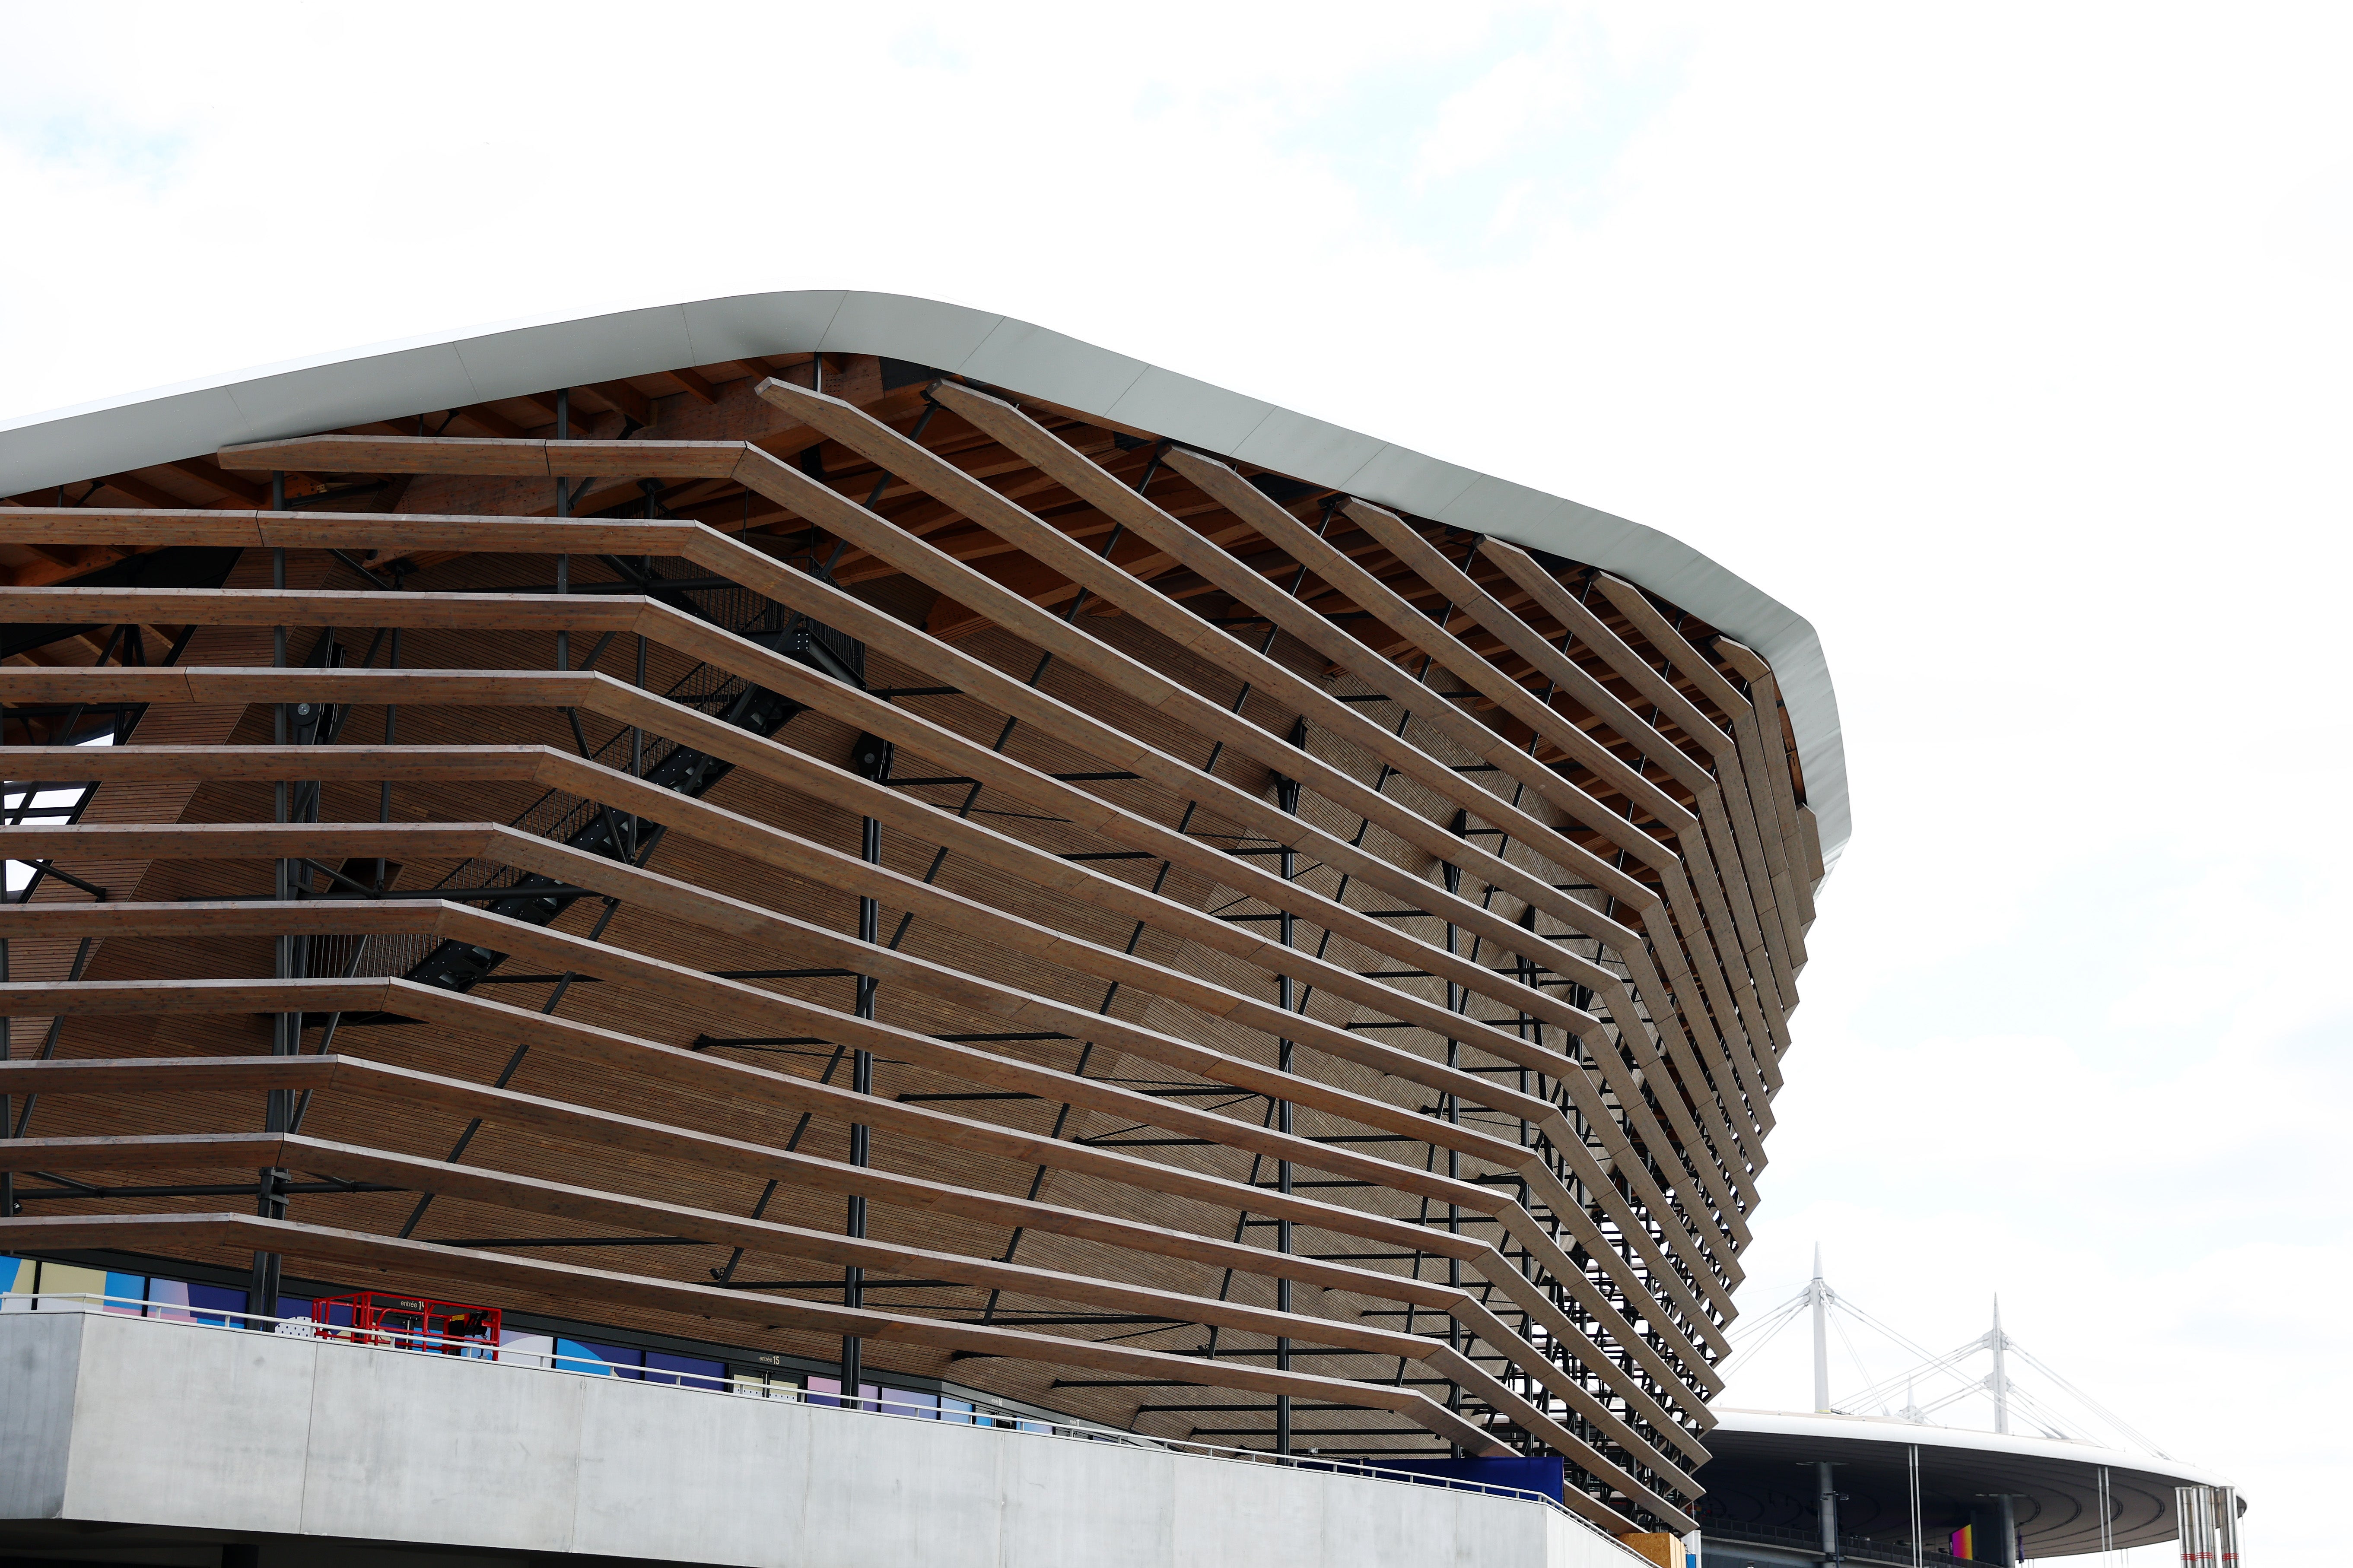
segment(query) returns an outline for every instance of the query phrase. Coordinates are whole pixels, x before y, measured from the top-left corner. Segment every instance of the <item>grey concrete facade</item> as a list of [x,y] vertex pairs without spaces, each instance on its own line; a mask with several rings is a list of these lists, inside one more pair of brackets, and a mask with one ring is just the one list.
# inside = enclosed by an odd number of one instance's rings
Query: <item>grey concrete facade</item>
[[0,1316],[0,1528],[46,1521],[143,1527],[199,1539],[604,1556],[773,1568],[1627,1568],[1644,1560],[1579,1521],[1535,1502],[1050,1436],[951,1425],[98,1312],[45,1310]]

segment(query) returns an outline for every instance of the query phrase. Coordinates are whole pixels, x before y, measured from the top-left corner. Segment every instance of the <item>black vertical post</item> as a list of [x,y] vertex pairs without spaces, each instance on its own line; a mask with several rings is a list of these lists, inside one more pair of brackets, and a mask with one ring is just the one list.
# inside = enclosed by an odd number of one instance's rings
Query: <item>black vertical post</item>
[[[1470,992],[1450,979],[1447,985],[1448,1009],[1452,1012],[1467,1012]],[[1440,866],[1447,893],[1459,896],[1461,879],[1461,867],[1446,862]],[[1443,1111],[1449,1122],[1460,1125],[1460,1098],[1451,1092],[1442,1097]],[[1459,1352],[1462,1347],[1460,1323],[1451,1313],[1447,1321],[1448,1347]],[[1450,1179],[1460,1180],[1461,1160],[1459,1150],[1451,1146],[1447,1152],[1447,1173]],[[1446,1043],[1446,1065],[1451,1068],[1460,1068],[1460,1040],[1450,1037]],[[1459,952],[1459,927],[1450,920],[1446,927],[1446,951],[1451,956]],[[1448,1227],[1450,1234],[1459,1236],[1461,1228],[1460,1205],[1448,1204]],[[1457,1289],[1461,1286],[1461,1260],[1449,1257],[1449,1284]],[[1461,1385],[1450,1382],[1446,1404],[1450,1410],[1459,1410],[1461,1397]],[[1458,836],[1468,835],[1468,811],[1457,810],[1451,827]],[[1463,1457],[1458,1443],[1451,1447],[1455,1458]]]
[[[1275,1443],[1277,1454],[1287,1456],[1293,1451],[1292,1401],[1288,1394],[1276,1394]],[[1296,779],[1280,778],[1276,788],[1281,810],[1295,817],[1299,810],[1300,786]],[[1278,976],[1279,1007],[1287,1014],[1296,1006],[1293,978],[1286,972]],[[1285,1273],[1276,1279],[1276,1310],[1286,1315],[1292,1310],[1293,1282]],[[1286,949],[1295,944],[1295,916],[1287,906],[1279,911],[1280,941]],[[1286,1136],[1293,1131],[1293,1103],[1286,1099],[1276,1102],[1277,1129]],[[1286,1074],[1294,1071],[1294,1042],[1286,1037],[1278,1039],[1278,1068]],[[1292,1365],[1292,1339],[1286,1334],[1276,1339],[1276,1370],[1288,1373]],[[1293,1249],[1292,1224],[1287,1213],[1277,1223],[1278,1251],[1288,1256]],[[1286,1158],[1278,1162],[1277,1179],[1278,1191],[1286,1197],[1293,1191],[1293,1163]],[[1295,848],[1286,843],[1281,850],[1281,875],[1286,882],[1295,879],[1297,869]],[[1304,750],[1306,727],[1303,716],[1295,721],[1289,739],[1293,745]]]
[[[0,1171],[0,1217],[12,1217],[16,1212],[13,1170]],[[13,1096],[0,1092],[0,1137],[14,1137]],[[12,1055],[9,1016],[0,1013],[0,1060],[9,1059]],[[0,985],[9,984],[9,944],[7,937],[0,936]],[[0,720],[0,739],[5,739],[5,720]],[[6,897],[5,888],[0,888],[0,900]]]
[[[380,782],[379,801],[379,821],[389,824],[392,814],[393,784],[387,765],[387,775]],[[384,743],[388,748],[396,742],[396,705],[387,700],[384,720]],[[401,668],[401,629],[390,628],[387,668],[396,669]],[[387,891],[387,861],[380,855],[376,861],[375,886],[379,896]]]
[[[12,1172],[0,1172],[0,1217],[13,1217],[16,1209]],[[0,1137],[14,1137],[13,1096],[0,1093]],[[12,1057],[10,1017],[0,1013],[0,1061]],[[9,983],[9,940],[0,936],[0,986]],[[5,743],[5,704],[0,704],[0,746]],[[30,786],[36,780],[27,778],[24,815],[29,815],[32,799]],[[0,875],[0,900],[9,900],[4,875]],[[31,738],[28,727],[26,736],[28,743]]]
[[[841,1364],[842,1396],[857,1408],[862,1374],[861,1340],[856,1335],[845,1335],[842,1342]],[[879,941],[879,903],[872,896],[860,897],[857,936],[861,942],[874,946]],[[863,1048],[852,1052],[852,1091],[862,1096],[873,1093],[873,1056]],[[869,816],[861,818],[861,859],[870,864],[881,864],[881,829],[879,820]],[[867,1198],[855,1193],[847,1199],[846,1235],[861,1239],[867,1235]],[[863,1167],[871,1163],[871,1129],[864,1123],[852,1123],[849,1139],[849,1164]],[[858,975],[854,1016],[865,1019],[874,1018],[876,981],[871,975]],[[863,1268],[853,1264],[844,1270],[844,1306],[853,1310],[863,1308]],[[877,746],[870,776],[879,782],[888,777],[892,759],[892,748],[886,743]]]
[[[258,1250],[253,1256],[248,1294],[248,1326],[261,1327],[259,1320],[276,1315],[281,1259],[277,1254]],[[299,1008],[290,1015],[281,1012],[273,1017],[272,1055],[288,1056],[299,1053],[301,1016]],[[264,1218],[278,1218],[283,1210],[279,1194],[280,1173],[274,1167],[258,1172],[257,1215]],[[284,1131],[291,1111],[285,1090],[272,1089],[266,1094],[265,1131]],[[273,976],[281,981],[293,978],[295,936],[286,932],[274,939]],[[273,892],[280,905],[293,898],[294,865],[289,858],[276,860]],[[273,744],[282,750],[291,742],[290,705],[281,700],[273,706]],[[290,820],[290,782],[281,776],[273,785],[273,821],[283,826]],[[281,623],[273,628],[273,668],[283,669],[288,662],[288,627]],[[286,552],[281,545],[271,550],[272,590],[283,593],[286,587]],[[285,510],[284,472],[273,471],[270,483],[270,510]]]
[[[12,1217],[16,1211],[12,1171],[0,1171],[0,1217]],[[13,1096],[0,1092],[0,1137],[14,1137]],[[12,1057],[10,1016],[0,1013],[0,1061]],[[9,983],[9,939],[0,935],[0,986]],[[37,780],[27,777],[23,811],[16,819],[29,814],[33,796],[29,786]],[[5,703],[0,703],[0,745],[5,744]],[[5,875],[0,875],[0,901],[12,901],[5,885]],[[31,737],[28,726],[26,739],[29,744]]]
[[[631,731],[631,754],[630,772],[633,778],[643,779],[645,771],[644,733],[642,726],[633,726]],[[648,638],[641,633],[638,637],[635,670],[635,685],[641,691],[647,687]],[[634,860],[639,844],[644,837],[644,822],[642,816],[633,814],[630,819],[628,857]]]
[[[558,391],[555,425],[556,440],[569,440],[569,387]],[[567,479],[560,474],[555,479],[555,514],[559,519],[571,517],[572,500]],[[568,627],[556,633],[556,668],[560,670],[570,669]],[[556,593],[568,595],[569,553],[560,553],[556,559]]]

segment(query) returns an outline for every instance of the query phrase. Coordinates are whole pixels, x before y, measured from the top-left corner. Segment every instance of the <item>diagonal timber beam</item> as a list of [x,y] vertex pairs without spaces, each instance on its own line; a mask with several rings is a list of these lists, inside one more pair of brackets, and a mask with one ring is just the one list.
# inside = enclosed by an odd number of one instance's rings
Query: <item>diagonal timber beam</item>
[[[1466,1291],[1355,1266],[1261,1249],[1093,1213],[967,1189],[583,1107],[345,1058],[23,1061],[0,1068],[5,1091],[53,1094],[99,1089],[185,1093],[215,1088],[263,1089],[277,1084],[385,1097],[617,1151],[725,1169],[838,1195],[856,1193],[911,1209],[1023,1226],[1260,1275],[1282,1275],[1323,1288],[1445,1311],[1532,1374],[1638,1456],[1654,1453],[1646,1438],[1571,1378],[1565,1378]],[[283,1164],[283,1133],[38,1139],[0,1142],[0,1168],[78,1170],[169,1167],[202,1152],[240,1166]],[[1571,1326],[1568,1331],[1585,1347],[1578,1359],[1621,1388],[1632,1414],[1695,1466],[1708,1454],[1636,1384],[1610,1376],[1620,1370]],[[426,1179],[410,1170],[400,1180],[414,1186]],[[432,1173],[452,1169],[432,1161]]]

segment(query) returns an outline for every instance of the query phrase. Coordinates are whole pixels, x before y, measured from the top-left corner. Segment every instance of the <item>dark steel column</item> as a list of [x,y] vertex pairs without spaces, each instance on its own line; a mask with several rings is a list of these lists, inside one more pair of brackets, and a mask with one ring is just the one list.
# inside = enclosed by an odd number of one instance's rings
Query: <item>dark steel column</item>
[[[1468,1012],[1470,992],[1450,979],[1447,984],[1447,1005],[1449,1012]],[[1460,896],[1462,872],[1458,865],[1441,863],[1444,886],[1450,895]],[[1449,1123],[1460,1124],[1460,1099],[1451,1091],[1441,1097],[1442,1111]],[[1460,1323],[1449,1313],[1446,1329],[1449,1348],[1459,1352],[1462,1347]],[[1451,955],[1459,953],[1459,927],[1450,920],[1445,928],[1445,951]],[[1459,1290],[1462,1285],[1461,1258],[1451,1256],[1448,1260],[1449,1286]],[[1460,1068],[1461,1042],[1451,1037],[1446,1040],[1446,1065],[1451,1068]],[[1460,1151],[1451,1147],[1445,1152],[1448,1178],[1461,1179]],[[1447,1226],[1451,1235],[1460,1236],[1461,1229],[1461,1205],[1449,1203]],[[1450,1412],[1461,1410],[1461,1387],[1450,1380],[1445,1402]],[[1458,835],[1467,835],[1467,811],[1458,810],[1451,825]],[[1460,1444],[1451,1446],[1455,1458],[1464,1457]]]
[[[1278,1394],[1275,1407],[1275,1447],[1277,1454],[1288,1456],[1293,1450],[1292,1402],[1289,1394]],[[1294,779],[1278,779],[1277,798],[1281,809],[1294,817],[1298,815],[1301,787]],[[1278,1005],[1287,1014],[1297,1006],[1293,978],[1286,973],[1278,976]],[[1286,948],[1295,945],[1295,916],[1287,906],[1279,912],[1280,942]],[[1276,1308],[1286,1316],[1292,1310],[1293,1281],[1285,1274],[1276,1278]],[[1294,1071],[1294,1041],[1285,1037],[1278,1039],[1278,1068],[1286,1074]],[[1293,1102],[1282,1099],[1275,1105],[1278,1131],[1287,1135],[1293,1131]],[[1275,1367],[1287,1373],[1292,1367],[1292,1339],[1286,1334],[1276,1339]],[[1292,1222],[1286,1214],[1277,1224],[1277,1250],[1287,1255],[1293,1250]],[[1287,1196],[1293,1191],[1293,1164],[1287,1159],[1278,1162],[1277,1181],[1279,1192]],[[1286,882],[1296,879],[1296,849],[1285,844],[1281,851],[1281,875]],[[1304,750],[1306,732],[1305,719],[1297,720],[1289,737],[1291,744]]]
[[[861,1340],[856,1335],[843,1337],[841,1354],[842,1397],[856,1405],[862,1376]],[[879,942],[879,903],[872,896],[862,896],[859,900],[858,938],[871,946]],[[861,1095],[872,1094],[872,1053],[859,1048],[852,1055],[852,1091]],[[862,1239],[868,1232],[867,1198],[855,1193],[847,1199],[846,1235]],[[865,1167],[871,1161],[871,1129],[861,1122],[850,1126],[849,1163]],[[881,826],[875,818],[864,817],[861,822],[861,858],[869,864],[881,864]],[[858,975],[854,1016],[865,1019],[874,1018],[876,982],[871,975]],[[844,1268],[844,1306],[854,1310],[863,1307],[863,1268],[853,1265]],[[892,763],[892,750],[886,742],[876,749],[870,775],[879,783],[887,779]]]
[[[555,421],[555,438],[559,441],[569,440],[569,388],[558,390]],[[555,514],[560,520],[572,515],[572,498],[566,476],[558,475],[555,479]],[[556,633],[556,667],[558,670],[570,670],[569,633],[566,627]],[[562,553],[555,558],[556,594],[569,595],[569,554]]]
[[[13,1217],[16,1211],[13,1170],[0,1171],[0,1217]],[[0,1092],[0,1137],[14,1136],[13,1096]],[[0,1015],[0,1061],[12,1058],[10,1026],[11,1018]],[[0,986],[9,984],[9,941],[0,936]],[[5,741],[5,715],[0,713],[0,741]],[[6,898],[5,886],[0,886],[0,900]],[[27,789],[27,805],[31,797]]]
[[[258,1319],[276,1316],[282,1261],[278,1254],[258,1251],[253,1255],[248,1294],[248,1327],[259,1327]],[[282,1172],[264,1167],[257,1174],[256,1213],[262,1218],[283,1217]],[[272,1055],[299,1055],[302,1015],[297,1011],[273,1016]],[[266,1093],[265,1131],[284,1132],[293,1111],[287,1091],[273,1089]],[[296,977],[296,938],[282,933],[273,942],[273,973],[280,981]],[[296,878],[295,862],[281,858],[275,863],[274,897],[281,904],[292,899]],[[282,701],[273,706],[273,743],[282,749],[291,742],[291,706]],[[282,779],[273,784],[273,821],[282,825],[291,820],[291,784]],[[273,627],[273,668],[284,668],[288,661],[288,628],[282,625]],[[282,593],[286,586],[286,552],[281,546],[271,551],[272,588]],[[273,471],[270,483],[270,510],[285,510],[284,472]]]

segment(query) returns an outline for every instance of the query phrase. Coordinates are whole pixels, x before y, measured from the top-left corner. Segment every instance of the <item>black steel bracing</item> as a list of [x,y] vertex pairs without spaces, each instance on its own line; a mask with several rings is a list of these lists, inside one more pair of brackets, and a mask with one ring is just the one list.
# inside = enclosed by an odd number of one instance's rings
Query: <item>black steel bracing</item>
[[[865,687],[863,645],[733,583],[715,588],[663,578],[655,563],[607,556],[602,560],[638,592],[716,625],[861,689]],[[736,677],[719,677],[707,666],[697,666],[664,695],[764,738],[773,735],[803,710],[800,704]],[[640,837],[638,818],[584,800],[561,814],[547,834],[573,848],[628,862],[638,861],[651,846]],[[478,945],[450,941],[439,943],[406,973],[407,979],[462,993],[483,982],[508,956]],[[671,744],[642,771],[647,783],[700,798],[730,773],[734,764],[687,745]],[[535,925],[552,925],[584,892],[532,872],[517,878],[509,895],[486,905],[491,912]],[[554,797],[551,795],[517,820],[529,820]],[[617,744],[623,731],[606,744]]]
[[[178,1197],[248,1196],[255,1193],[256,1184],[249,1180],[235,1184],[182,1184],[99,1187],[42,1172],[26,1173],[69,1184],[51,1187],[16,1187],[16,1196],[20,1202]],[[302,1194],[338,1195],[350,1194],[396,1192],[408,1189],[381,1184],[332,1181],[307,1182],[280,1182],[273,1184],[271,1190],[276,1195]]]

